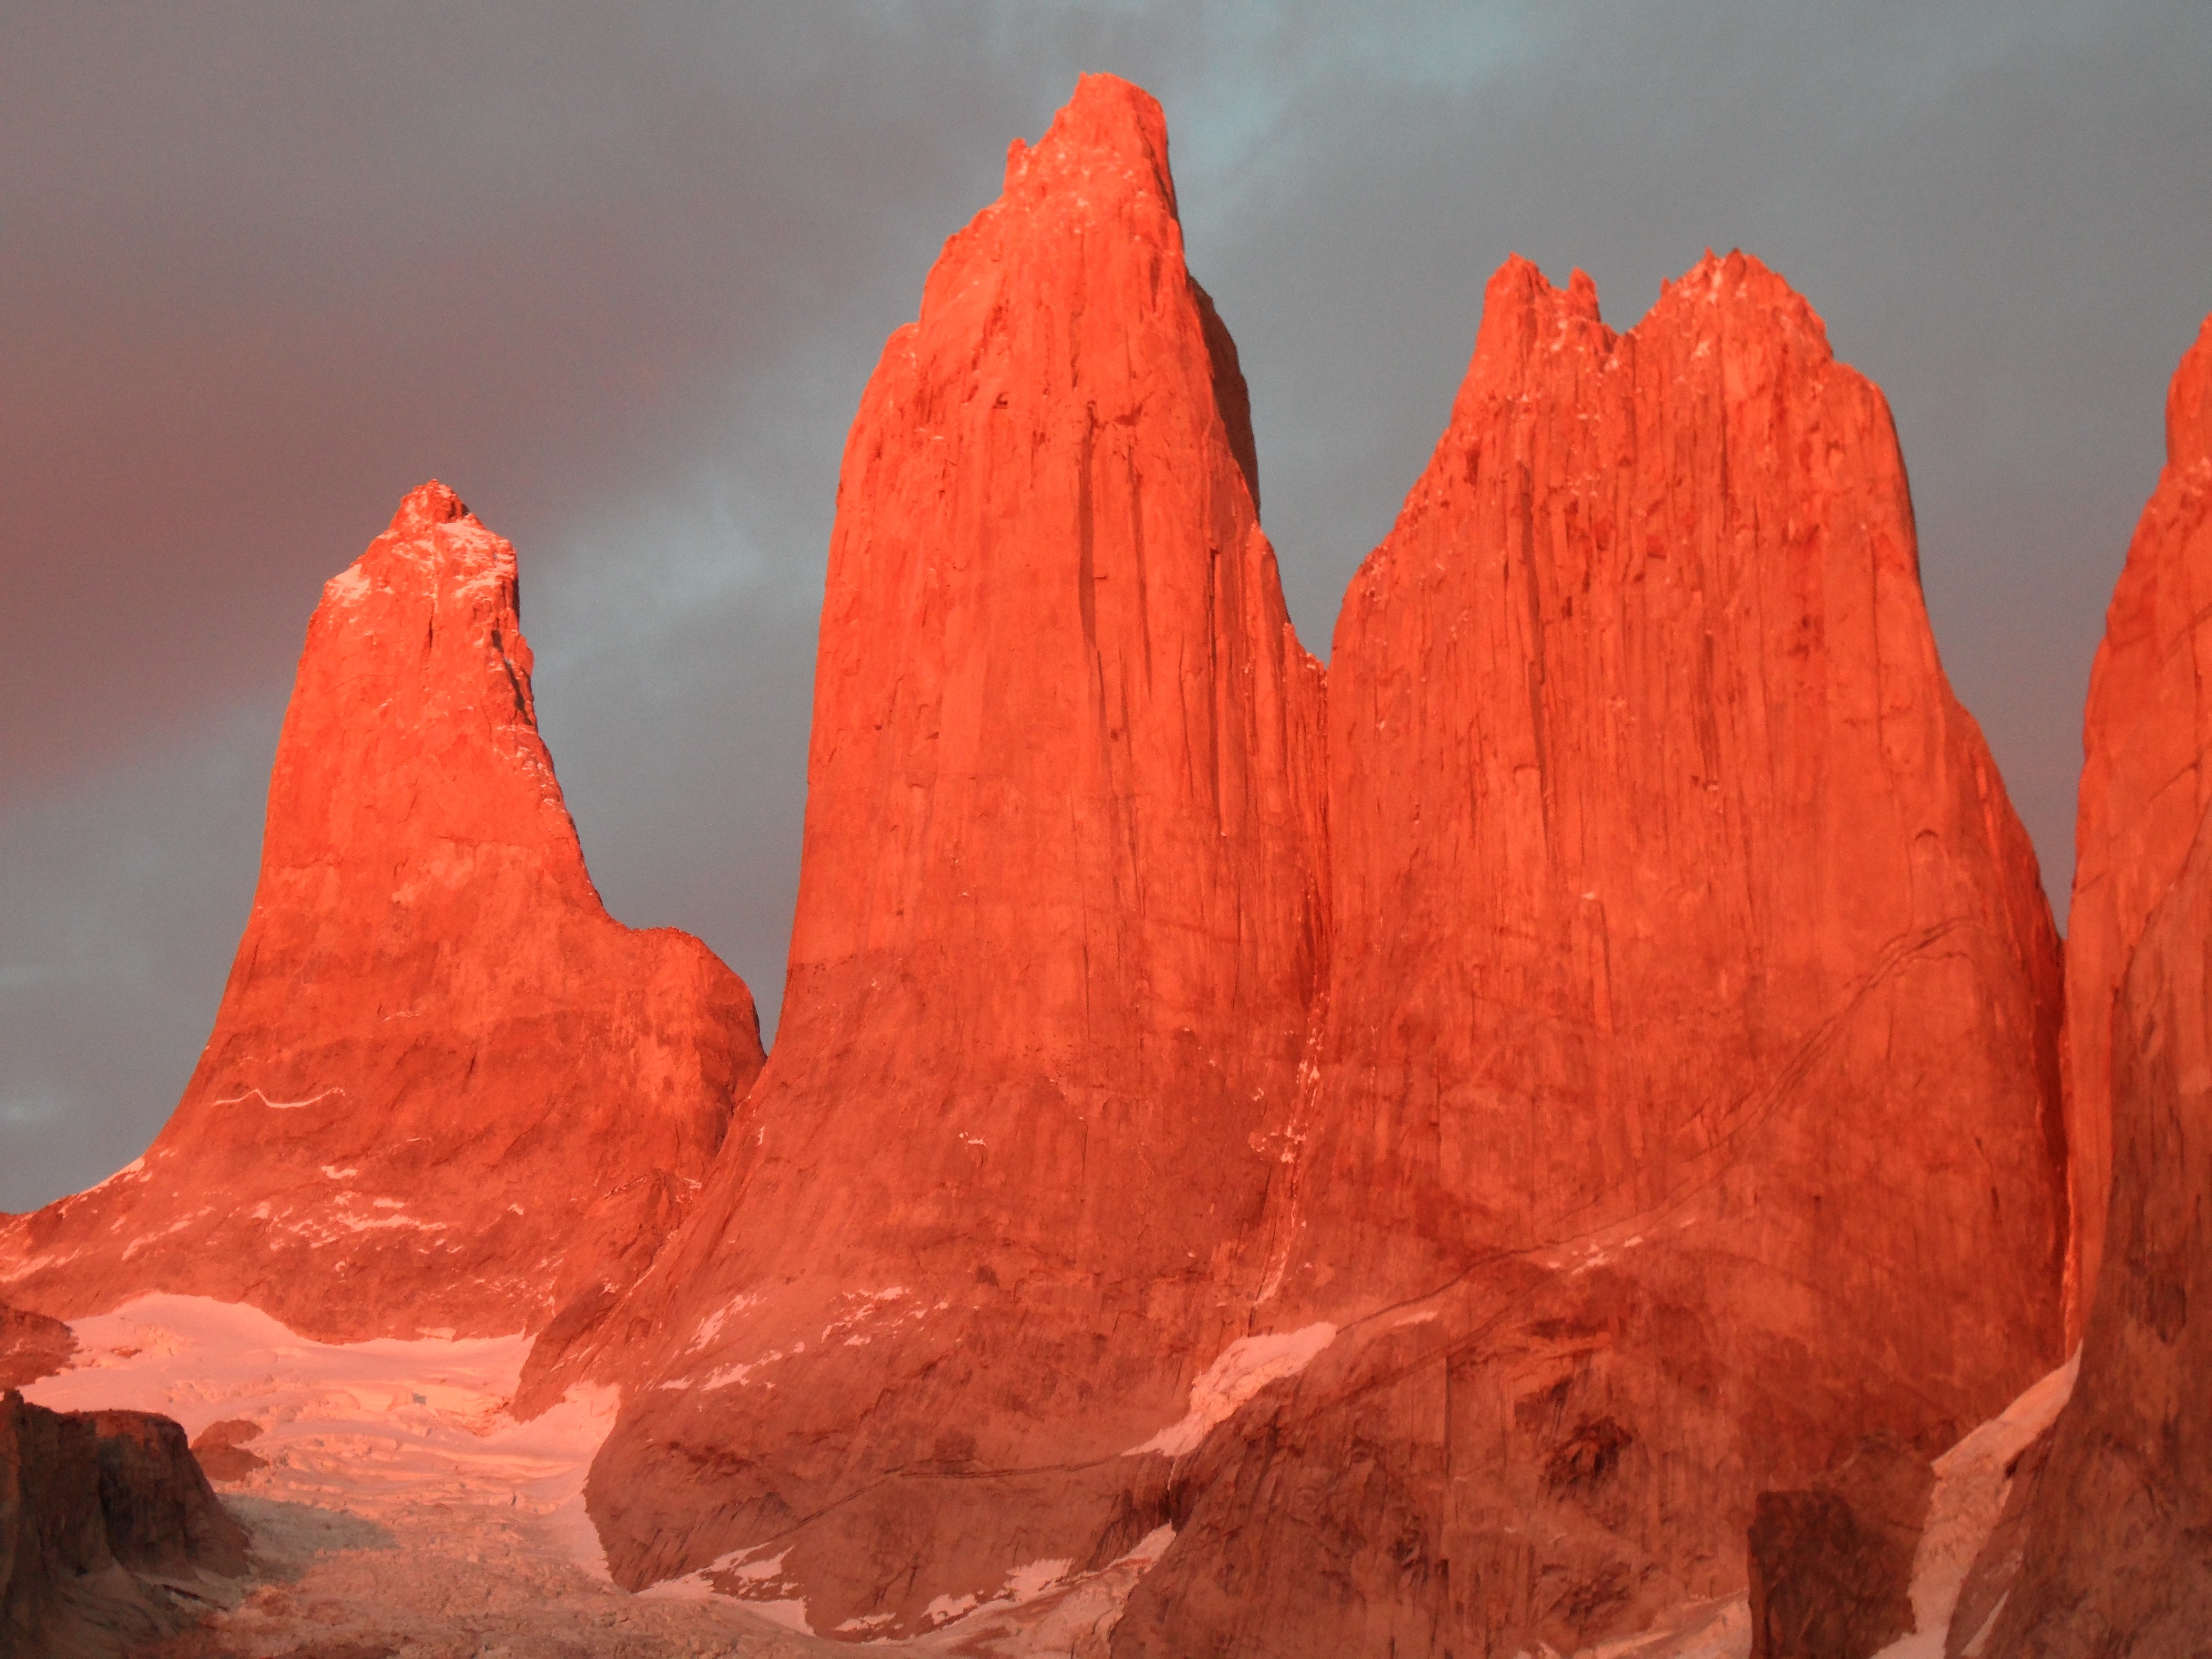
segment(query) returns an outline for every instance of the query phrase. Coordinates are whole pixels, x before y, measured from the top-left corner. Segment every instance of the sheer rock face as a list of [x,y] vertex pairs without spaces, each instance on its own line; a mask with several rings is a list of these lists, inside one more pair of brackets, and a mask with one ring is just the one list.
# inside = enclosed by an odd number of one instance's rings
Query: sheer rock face
[[99,1186],[0,1230],[0,1288],[19,1306],[68,1318],[156,1289],[251,1303],[317,1339],[339,1340],[441,1330],[484,1335],[543,1326],[564,1300],[635,1278],[696,1188],[762,1059],[750,993],[702,945],[673,930],[631,931],[608,917],[592,884],[533,714],[530,651],[519,629],[514,551],[434,482],[413,493],[356,564],[328,584],[313,617],[276,755],[256,899],[207,1048],[174,1115],[142,1161]]
[[1907,487],[1881,394],[1832,355],[1818,318],[1778,276],[1738,254],[1694,269],[1626,336],[1604,328],[1586,277],[1559,292],[1517,259],[1492,279],[1475,356],[1449,428],[1389,538],[1356,578],[1337,630],[1329,691],[1333,961],[1311,1103],[1286,1139],[1300,1151],[1274,1209],[1267,1322],[1340,1331],[1304,1374],[1262,1395],[1178,1477],[1184,1529],[1115,1635],[1117,1653],[1573,1650],[1685,1601],[1740,1589],[1753,1493],[1799,1485],[1871,1433],[1936,1451],[2057,1362],[2064,1210],[2058,1073],[2059,954],[2031,851],[1974,724],[1950,696],[1923,612]]
[[1158,106],[1126,82],[1090,76],[1035,149],[1012,147],[1003,197],[949,241],[926,287],[920,319],[890,338],[846,451],[822,628],[802,877],[784,1022],[775,1054],[681,1241],[600,1330],[597,1366],[629,1384],[623,1414],[593,1470],[589,1498],[617,1578],[642,1584],[757,1547],[778,1566],[724,1580],[754,1595],[805,1597],[816,1630],[881,1635],[928,1624],[933,1600],[994,1594],[1012,1568],[1042,1558],[1103,1563],[1162,1522],[1159,1460],[1120,1455],[1183,1416],[1194,1373],[1246,1327],[1277,1131],[1289,1117],[1325,942],[1321,672],[1294,640],[1256,513],[1246,397],[1227,336],[1186,270]]
[[[1986,1650],[1992,1656],[2199,1655],[2212,1622],[2212,1414],[2205,1410],[2204,1382],[2212,1370],[2212,770],[2203,764],[2212,709],[2195,681],[2212,645],[2204,623],[2212,597],[2212,319],[2177,374],[2168,404],[2168,463],[2130,549],[2093,675],[2073,914],[2082,965],[2069,963],[2075,1104],[2091,1124],[2108,1104],[2110,1157],[2102,1260],[2085,1258],[2084,1283],[2094,1281],[2078,1379],[2029,1508],[2022,1563]],[[2194,813],[2190,842],[2174,860],[2176,825]],[[2099,974],[2125,969],[2102,994]]]
[[2115,999],[2145,921],[2177,876],[2212,792],[2212,318],[2172,378],[2167,402],[2167,463],[2141,519],[2107,614],[2106,632],[2094,664],[2085,725],[2074,883],[2067,946],[2069,1124],[2075,1246],[2069,1262],[2069,1336],[2079,1337],[2098,1282],[2109,1198],[2113,1114],[2112,1037]]

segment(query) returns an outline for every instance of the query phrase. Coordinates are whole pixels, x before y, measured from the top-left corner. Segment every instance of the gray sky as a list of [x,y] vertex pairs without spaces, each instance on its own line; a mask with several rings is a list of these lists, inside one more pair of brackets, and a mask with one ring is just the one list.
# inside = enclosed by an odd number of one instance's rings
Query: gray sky
[[1036,137],[1081,70],[1114,70],[1166,106],[1191,263],[1237,337],[1253,394],[1267,518],[1302,634],[1324,656],[1340,595],[1427,459],[1471,349],[1484,281],[1508,251],[1595,276],[1608,322],[1626,328],[1709,246],[1753,251],[1808,295],[1837,349],[1888,392],[1912,474],[1929,599],[1953,683],[1987,731],[2063,915],[2082,696],[2109,588],[2160,461],[2165,380],[2212,302],[2212,12],[2199,0],[2149,3],[1288,5],[1011,4],[113,6],[46,0],[0,17],[0,1207],[23,1208],[96,1181],[138,1152],[168,1114],[204,1039],[252,895],[268,763],[304,627],[321,583],[358,554],[409,487],[437,475],[519,547],[543,723],[600,889],[620,919],[696,931],[744,975],[773,1021],[795,886],[815,618],[843,430],[886,332],[912,315],[936,247],[996,192],[1009,139]]

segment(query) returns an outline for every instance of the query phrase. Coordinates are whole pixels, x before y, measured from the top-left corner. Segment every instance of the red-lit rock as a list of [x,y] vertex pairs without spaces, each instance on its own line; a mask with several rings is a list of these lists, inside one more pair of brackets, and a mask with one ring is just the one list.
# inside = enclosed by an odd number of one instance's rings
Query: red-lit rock
[[251,1303],[304,1333],[333,1341],[440,1330],[483,1335],[542,1327],[565,1301],[635,1277],[689,1200],[762,1060],[751,1000],[742,981],[687,934],[623,927],[600,905],[536,725],[512,549],[434,482],[406,497],[387,532],[327,587],[313,617],[276,757],[258,891],[210,1039],[173,1116],[143,1159],[104,1183],[0,1229],[0,1285],[18,1305],[67,1318],[155,1289]]
[[46,1316],[21,1310],[0,1303],[0,1388],[17,1388],[63,1369],[76,1349],[76,1337],[65,1323]]
[[1256,512],[1247,401],[1231,342],[1185,265],[1158,106],[1121,81],[1087,76],[1036,148],[1012,147],[1003,198],[950,240],[927,284],[919,321],[890,337],[847,446],[822,625],[802,876],[786,1010],[776,1049],[687,1230],[577,1363],[626,1382],[624,1412],[594,1468],[588,1498],[617,1579],[638,1585],[757,1548],[776,1565],[715,1580],[744,1594],[805,1600],[814,1628],[858,1636],[915,1628],[1041,1558],[1102,1565],[1164,1520],[1160,1461],[1121,1455],[1184,1415],[1194,1372],[1242,1330],[1262,1267],[1257,1227],[1276,1160],[1267,1133],[1289,1116],[1324,948],[1321,673],[1293,638]]
[[2057,1363],[2063,1224],[2057,947],[2031,852],[1976,726],[1949,693],[1923,613],[1909,498],[1887,410],[1875,386],[1833,359],[1819,319],[1776,275],[1738,254],[1701,263],[1626,336],[1603,327],[1586,277],[1559,291],[1516,259],[1492,280],[1475,356],[1449,428],[1389,538],[1356,578],[1337,629],[1329,687],[1333,959],[1314,1088],[1293,1130],[1262,1321],[1278,1331],[1338,1328],[1304,1372],[1262,1395],[1180,1473],[1184,1528],[1116,1632],[1115,1653],[1473,1654],[1575,1648],[1638,1628],[1667,1606],[1740,1590],[1754,1493],[1801,1486],[1864,1437],[1883,1433],[1932,1455]]
[[2093,666],[2086,718],[2076,837],[2076,862],[2067,942],[2069,1137],[2075,1247],[2069,1259],[2069,1336],[2079,1337],[2098,1282],[2109,1194],[2113,1114],[2112,1036],[2115,999],[2145,921],[2176,878],[2212,795],[2212,769],[2203,763],[2212,743],[2212,319],[2209,319],[2172,380],[2166,410],[2167,463],[2139,523],[2107,613],[2106,634]]
[[[2139,527],[2112,606],[2092,682],[2080,838],[2085,876],[2077,881],[2073,915],[2100,952],[2132,945],[2113,996],[2100,1000],[2091,975],[2103,954],[2069,978],[2075,1084],[2086,1114],[2100,1109],[2084,1077],[2109,1083],[2111,1153],[2107,1225],[2074,1394],[2053,1429],[2050,1452],[2029,1504],[2021,1562],[1984,1650],[1993,1659],[2078,1659],[2122,1652],[2148,1659],[2195,1659],[2212,1626],[2212,1415],[2204,1395],[2212,1364],[2212,819],[2203,807],[2212,781],[2202,757],[2211,706],[2195,684],[2196,665],[2212,647],[2204,617],[2212,603],[2212,319],[2177,374],[2168,404],[2168,464]],[[2189,810],[2198,815],[2179,861],[2168,869],[2174,824]]]

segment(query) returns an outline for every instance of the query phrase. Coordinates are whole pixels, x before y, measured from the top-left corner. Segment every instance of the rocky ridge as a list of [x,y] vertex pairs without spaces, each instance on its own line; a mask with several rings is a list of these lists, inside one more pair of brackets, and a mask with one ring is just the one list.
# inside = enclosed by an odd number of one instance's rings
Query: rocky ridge
[[2069,1338],[2081,1338],[2099,1279],[2111,1193],[2114,1107],[2112,1036],[2117,999],[2145,922],[2178,876],[2212,795],[2212,771],[2203,763],[2212,733],[2212,335],[2203,331],[2171,380],[2166,412],[2167,462],[2140,520],[2106,616],[2106,629],[2093,665],[2087,710],[2066,963],[2069,1046],[2068,1134],[2075,1246],[2069,1261]]

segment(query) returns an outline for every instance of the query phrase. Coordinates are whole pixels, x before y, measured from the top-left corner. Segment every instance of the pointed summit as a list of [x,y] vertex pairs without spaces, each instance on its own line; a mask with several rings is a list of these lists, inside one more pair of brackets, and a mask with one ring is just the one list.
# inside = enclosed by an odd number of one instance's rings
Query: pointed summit
[[762,1057],[746,988],[695,939],[671,930],[630,931],[607,916],[592,887],[534,716],[529,648],[519,626],[514,550],[434,482],[414,491],[357,562],[328,583],[313,620],[275,761],[256,899],[210,1041],[174,1115],[143,1159],[100,1187],[9,1223],[0,1235],[0,1284],[10,1303],[66,1317],[158,1289],[252,1303],[302,1333],[335,1341],[439,1329],[485,1335],[544,1327],[560,1306],[629,1283],[687,1201]]
[[1184,264],[1158,106],[1126,82],[1090,76],[1035,149],[1015,149],[1005,196],[949,241],[927,284],[919,322],[893,335],[863,398],[846,451],[823,617],[800,890],[781,1040],[684,1238],[608,1328],[647,1334],[593,1361],[630,1386],[588,1493],[617,1577],[637,1585],[776,1540],[782,1595],[805,1601],[813,1626],[890,1633],[927,1626],[933,1600],[994,1594],[1010,1571],[1040,1556],[1110,1559],[1166,1520],[1155,1460],[1120,1456],[1183,1417],[1194,1378],[1237,1334],[1262,1263],[1249,1241],[1277,1163],[1270,1137],[1290,1114],[1324,947],[1321,672],[1293,637],[1253,496],[1249,419],[1232,346]]
[[1139,88],[1109,73],[1080,76],[1072,100],[1059,112],[1037,145],[1031,149],[1018,137],[1010,146],[1002,204],[1017,200],[1054,200],[1066,211],[1102,216],[1116,210],[1116,196],[1152,200],[1172,221],[1178,211],[1168,160],[1168,141],[1164,117],[1158,101]]
[[396,537],[416,537],[438,526],[471,516],[465,505],[451,489],[434,478],[410,493],[400,501],[386,532]]
[[2166,410],[2167,467],[2177,471],[2191,470],[2212,459],[2212,317],[2206,318],[2197,339],[2180,362],[2170,385]]

